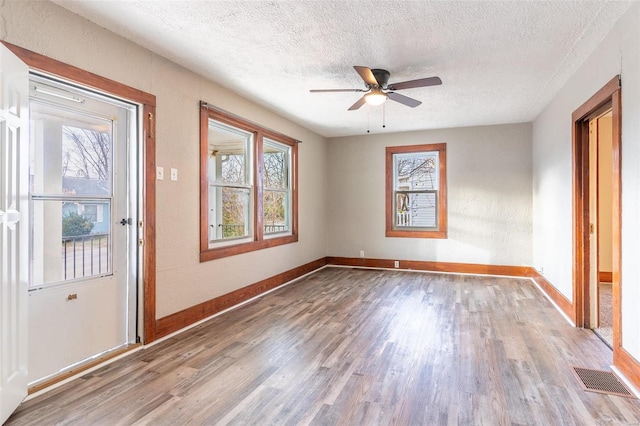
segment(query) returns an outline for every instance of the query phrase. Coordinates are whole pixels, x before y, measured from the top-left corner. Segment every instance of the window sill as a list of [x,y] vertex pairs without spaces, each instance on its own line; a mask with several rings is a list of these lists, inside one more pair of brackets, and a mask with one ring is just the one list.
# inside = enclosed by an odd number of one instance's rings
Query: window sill
[[404,230],[386,230],[386,237],[414,238],[419,238],[442,239],[447,239],[447,230],[439,231],[426,231]]
[[224,246],[210,249],[201,250],[200,255],[200,262],[204,262],[250,252],[278,246],[298,242],[298,235],[288,235],[286,236],[265,239],[263,240]]

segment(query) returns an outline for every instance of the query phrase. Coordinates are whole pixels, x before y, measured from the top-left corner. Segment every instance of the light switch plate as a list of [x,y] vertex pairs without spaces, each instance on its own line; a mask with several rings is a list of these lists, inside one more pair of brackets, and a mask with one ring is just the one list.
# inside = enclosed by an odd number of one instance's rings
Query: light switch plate
[[158,166],[156,170],[157,172],[157,180],[163,180],[164,176],[164,172],[163,167]]
[[170,171],[170,177],[171,181],[177,181],[178,179],[178,170],[174,168],[171,168]]

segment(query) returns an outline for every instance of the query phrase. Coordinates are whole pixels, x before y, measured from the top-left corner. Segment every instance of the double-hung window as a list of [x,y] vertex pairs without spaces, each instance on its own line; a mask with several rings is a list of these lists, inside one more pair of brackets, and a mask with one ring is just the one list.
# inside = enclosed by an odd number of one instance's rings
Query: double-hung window
[[209,232],[209,239],[212,245],[218,242],[230,241],[236,243],[240,240],[248,238],[252,235],[252,213],[253,195],[254,189],[252,175],[252,156],[254,141],[253,134],[249,132],[210,118],[209,123],[209,152],[207,162],[209,208],[208,212]]
[[446,187],[446,144],[440,144],[386,147],[386,237],[443,238],[447,238]]
[[265,237],[282,233],[290,232],[291,222],[291,183],[290,178],[291,150],[291,146],[264,137],[263,143],[263,226]]
[[202,102],[201,109],[201,261],[210,260],[297,241],[297,141],[220,110]]

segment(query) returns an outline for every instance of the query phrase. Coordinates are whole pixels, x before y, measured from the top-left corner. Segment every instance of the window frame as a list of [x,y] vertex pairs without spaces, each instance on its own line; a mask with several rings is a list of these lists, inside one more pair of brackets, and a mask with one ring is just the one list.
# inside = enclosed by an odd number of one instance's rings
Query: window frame
[[[437,144],[428,144],[404,146],[398,146],[386,147],[385,169],[386,173],[385,206],[386,225],[385,232],[386,237],[417,238],[447,239],[447,203],[446,160],[446,143],[439,143]],[[433,152],[438,151],[438,173],[439,179],[438,198],[438,208],[436,212],[437,223],[438,225],[436,229],[432,229],[420,227],[402,229],[396,228],[394,218],[396,194],[394,185],[395,179],[394,155],[401,154],[427,152]]]
[[[200,262],[203,262],[277,246],[298,242],[298,145],[299,141],[249,121],[202,101],[200,105]],[[252,160],[252,213],[253,234],[248,237],[250,241],[243,240],[237,243],[222,240],[218,247],[209,247],[209,221],[208,216],[209,202],[208,161],[209,151],[208,132],[210,119],[253,133]],[[290,224],[291,230],[285,235],[271,234],[265,235],[263,225],[263,196],[264,192],[263,183],[264,168],[263,159],[263,138],[290,146],[291,162],[289,170],[291,186],[291,217]]]
[[[216,194],[218,189],[224,191],[225,188],[235,190],[244,191],[248,191],[248,209],[245,227],[248,232],[244,235],[233,237],[208,240],[219,247],[225,245],[232,245],[252,241],[254,231],[253,227],[255,222],[253,216],[255,212],[254,203],[254,195],[255,190],[254,183],[254,155],[255,133],[249,130],[235,126],[219,120],[214,120],[217,122],[219,130],[225,130],[225,126],[230,131],[238,130],[242,133],[245,133],[247,137],[243,142],[243,156],[244,177],[242,182],[225,182],[222,178],[222,163],[219,164],[220,170],[216,167],[216,175],[213,181],[211,181],[211,172],[208,168],[211,162],[207,161],[207,168],[206,172],[208,177],[208,190],[207,195],[209,198],[211,187],[216,188]],[[207,159],[211,158],[207,150]],[[218,217],[217,211],[215,217]],[[207,130],[211,127],[208,125]],[[212,120],[210,117],[208,121]],[[209,202],[210,198],[206,201]]]
[[[262,139],[262,157],[264,166],[265,145],[270,145],[274,149],[281,150],[287,160],[283,171],[284,175],[284,186],[280,188],[276,187],[271,188],[266,186],[265,181],[266,173],[262,174],[263,190],[263,226],[264,238],[275,238],[281,235],[288,235],[292,227],[292,217],[293,213],[292,204],[292,195],[293,197],[291,168],[292,162],[292,146],[266,136]],[[264,224],[264,208],[265,192],[278,192],[286,194],[286,201],[287,199],[285,214],[287,230],[266,232],[265,230],[267,226],[281,226],[279,225],[268,225]]]

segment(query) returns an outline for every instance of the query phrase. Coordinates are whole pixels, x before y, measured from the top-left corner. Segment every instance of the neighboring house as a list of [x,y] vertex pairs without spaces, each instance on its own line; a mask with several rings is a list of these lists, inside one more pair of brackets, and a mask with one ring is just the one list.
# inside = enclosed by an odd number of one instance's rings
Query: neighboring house
[[[101,234],[109,232],[110,216],[110,206],[109,201],[100,202],[96,200],[90,200],[81,202],[64,202],[62,207],[63,218],[72,213],[76,213],[81,215],[94,224],[90,234]],[[100,198],[110,196],[109,182],[102,180],[63,176],[63,191],[68,194]]]

